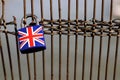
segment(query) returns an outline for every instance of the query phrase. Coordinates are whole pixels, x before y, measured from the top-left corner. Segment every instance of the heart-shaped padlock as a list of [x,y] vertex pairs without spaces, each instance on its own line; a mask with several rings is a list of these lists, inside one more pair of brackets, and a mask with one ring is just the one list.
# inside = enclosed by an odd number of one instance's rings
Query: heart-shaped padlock
[[[30,25],[26,26],[25,27],[18,30],[18,36],[19,46],[21,53],[30,53],[39,51],[44,50],[46,49],[45,38],[44,37],[44,33],[42,25],[38,25],[36,24],[37,22],[32,23],[34,22],[30,23]],[[37,21],[36,16],[34,16],[35,21]],[[26,16],[26,18],[31,17],[30,15],[28,16]]]

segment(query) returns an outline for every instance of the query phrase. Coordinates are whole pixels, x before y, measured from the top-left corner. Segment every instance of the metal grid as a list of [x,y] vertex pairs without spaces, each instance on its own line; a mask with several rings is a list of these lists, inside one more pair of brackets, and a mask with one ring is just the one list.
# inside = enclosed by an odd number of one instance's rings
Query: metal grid
[[[78,38],[79,36],[83,36],[83,48],[82,73],[82,77],[78,79],[81,80],[85,80],[85,65],[87,64],[86,61],[86,45],[87,37],[91,37],[92,38],[91,45],[90,68],[89,66],[90,69],[89,74],[90,72],[89,79],[90,80],[92,80],[93,76],[93,67],[94,57],[95,51],[94,53],[95,45],[95,37],[98,36],[100,37],[99,50],[98,64],[97,68],[98,66],[97,72],[98,70],[97,76],[97,80],[102,80],[100,79],[101,61],[102,51],[103,41],[103,37],[108,37],[107,55],[106,58],[105,63],[106,61],[105,70],[105,76],[104,80],[108,80],[108,70],[110,54],[111,39],[113,36],[116,37],[116,42],[114,64],[113,79],[110,80],[119,80],[117,79],[116,78],[116,72],[119,49],[119,45],[120,29],[120,19],[112,19],[113,5],[113,0],[111,0],[110,8],[110,12],[109,21],[104,21],[104,0],[102,0],[101,9],[101,20],[96,20],[96,0],[92,1],[94,2],[93,7],[93,19],[89,20],[87,20],[87,0],[84,0],[84,19],[79,20],[78,18],[79,14],[78,15],[79,7],[79,0],[76,0],[76,18],[75,20],[71,20],[70,18],[71,6],[71,0],[68,0],[68,19],[66,20],[61,18],[62,13],[61,12],[61,0],[58,0],[58,5],[59,19],[55,20],[53,17],[53,2],[54,1],[50,0],[50,20],[48,19],[44,19],[44,15],[43,11],[44,9],[43,5],[43,0],[40,0],[41,16],[41,21],[38,22],[44,26],[44,31],[45,35],[50,35],[51,37],[50,43],[51,45],[51,69],[51,74],[50,72],[51,77],[52,78],[48,80],[54,80],[54,43],[54,36],[57,35],[59,36],[59,67],[58,73],[59,75],[58,79],[61,80],[62,80],[62,37],[63,35],[67,35],[67,45],[66,70],[66,80],[71,80],[70,77],[70,71],[69,73],[70,67],[70,38],[72,35],[75,36],[75,45],[74,50],[75,48],[74,57],[74,69],[73,80],[77,80],[77,70],[79,70],[79,68],[77,68],[78,60],[78,40],[79,42]],[[17,18],[13,17],[13,21],[9,22],[6,22],[4,18],[4,10],[5,2],[6,1],[2,0],[2,15],[0,23],[0,26],[3,26],[3,29],[0,29],[0,32],[2,32],[2,34],[5,34],[6,43],[8,54],[9,63],[11,75],[11,80],[14,80],[13,66],[11,52],[10,47],[11,47],[8,35],[11,34],[15,36],[16,42],[16,48],[18,68],[19,76],[19,80],[22,80],[21,64],[20,61],[21,61],[20,54],[18,46],[17,33],[16,35],[17,30],[17,26],[16,19]],[[9,80],[7,77],[7,73],[5,65],[4,53],[2,47],[1,38],[0,41],[0,47],[2,64],[3,68],[4,78],[5,80]],[[45,66],[46,62],[45,59],[48,57],[45,57],[45,51],[42,51],[42,62],[43,70],[41,70],[43,73],[43,80],[46,80],[46,74],[47,74]],[[32,80],[31,75],[30,62],[30,58],[29,54],[26,54],[27,64],[27,68],[29,80]],[[36,54],[33,54],[34,75],[34,80],[38,80],[35,78],[37,77],[36,62]],[[23,0],[24,8],[23,6],[24,14],[24,20],[23,22],[25,26],[26,24],[26,15],[27,17],[26,10],[26,0]],[[32,22],[34,22],[34,2],[35,1],[31,0],[31,14]],[[14,31],[16,32],[11,32],[7,30],[7,25],[14,25]]]

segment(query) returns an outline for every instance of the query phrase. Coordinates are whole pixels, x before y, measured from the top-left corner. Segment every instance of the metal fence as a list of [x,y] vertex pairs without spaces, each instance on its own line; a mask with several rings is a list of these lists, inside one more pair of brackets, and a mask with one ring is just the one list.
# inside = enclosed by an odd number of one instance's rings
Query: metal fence
[[[66,4],[67,4],[67,19],[62,18],[62,10],[61,5],[61,0],[58,0],[58,3],[56,3],[58,7],[58,19],[54,19],[53,14],[53,9],[54,9],[52,0],[49,0],[50,19],[46,19],[45,20],[43,11],[44,9],[44,5],[43,0],[40,0],[40,5],[37,6],[40,7],[41,12],[40,10],[41,17],[39,23],[43,25],[44,27],[44,32],[46,39],[47,48],[46,50],[31,54],[21,54],[19,51],[17,35],[16,33],[18,28],[16,20],[16,17],[14,16],[12,21],[8,22],[7,23],[4,17],[5,17],[5,1],[1,0],[2,4],[2,15],[0,21],[0,47],[1,71],[0,73],[2,78],[0,79],[9,80],[119,80],[120,78],[120,68],[119,70],[120,64],[120,45],[119,41],[120,33],[120,19],[113,19],[113,5],[114,1],[110,0],[109,20],[104,20],[105,0],[101,0],[101,10],[100,12],[101,16],[100,20],[97,19],[96,14],[96,1],[98,0],[93,0],[93,10],[92,15],[93,13],[92,19],[88,20],[87,15],[88,6],[87,3],[88,0],[83,0],[84,4],[84,14],[82,19],[79,19],[79,8],[81,8],[79,3],[80,0],[75,0],[76,4],[75,5],[76,14],[73,14],[76,16],[75,20],[71,19],[71,1],[73,0],[68,0]],[[26,15],[27,17],[26,8],[27,10],[26,4],[27,6],[26,0],[23,0],[23,14],[24,16],[23,23],[25,26],[27,22]],[[31,22],[35,21],[34,20],[33,18],[35,14],[34,11],[34,0],[31,0]],[[12,31],[9,31],[8,27],[12,29]],[[17,54],[12,54],[15,53]]]

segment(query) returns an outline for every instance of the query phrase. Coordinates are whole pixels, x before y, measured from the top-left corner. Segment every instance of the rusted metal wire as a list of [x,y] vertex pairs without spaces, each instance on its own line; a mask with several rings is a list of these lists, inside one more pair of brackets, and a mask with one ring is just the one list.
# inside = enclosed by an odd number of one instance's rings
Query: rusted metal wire
[[[93,37],[92,36],[94,32],[94,36],[108,36],[109,34],[110,33],[111,33],[111,36],[120,36],[116,33],[120,30],[119,29],[115,27],[120,25],[119,24],[119,23],[114,22],[114,20],[112,20],[112,24],[108,21],[109,22],[96,20],[94,22],[92,18],[91,20],[87,21],[82,20],[78,20],[78,32],[77,30],[79,36],[80,35],[89,37]],[[76,23],[75,25],[76,20],[72,20],[68,21],[69,20],[63,20],[62,18],[61,23],[62,27],[63,26],[61,30],[61,34],[66,35],[68,35],[68,34],[67,33],[68,30],[70,29],[70,34],[69,35],[71,35],[75,35],[76,31],[75,29]],[[55,35],[59,34],[60,29],[59,31],[58,26],[54,26],[56,25],[61,25],[57,22],[59,22],[59,20],[53,20],[53,24],[52,28],[50,27],[49,24],[51,24],[51,20],[45,20],[45,18],[43,22],[44,28],[45,28],[47,29],[43,32],[46,34],[53,34],[49,31],[52,31],[50,30],[53,29],[53,33]],[[109,30],[109,26],[111,25],[112,30],[110,31]],[[69,27],[65,27],[69,24],[70,24],[70,28],[67,28]],[[81,26],[85,26],[83,25],[86,24],[86,28]],[[86,34],[82,33],[86,30]],[[101,34],[101,30],[103,30],[103,34]],[[102,28],[99,26],[104,26],[104,28]],[[93,22],[97,24],[92,24]],[[93,28],[94,26],[94,30]]]
[[[46,64],[45,59],[45,51],[42,51],[42,55],[43,63],[43,80],[46,80],[46,76],[45,67],[45,62]],[[44,20],[43,16],[44,12],[43,14],[43,0],[40,0],[40,7],[41,11],[40,9],[41,13],[41,21],[42,23],[41,24],[43,25],[43,18]],[[44,30],[44,25],[43,28]]]
[[[116,69],[117,65],[118,53],[119,47],[118,49],[119,43],[119,37],[117,35],[116,42],[116,46],[115,55],[114,68],[113,76],[113,80],[116,80]],[[112,20],[112,16],[113,8],[113,0],[111,0],[111,13],[110,11],[111,15],[109,16],[111,16],[110,20]],[[120,32],[119,30],[117,34],[119,34]],[[119,28],[120,30],[120,25]]]
[[[116,46],[115,55],[114,66],[113,79],[114,80],[116,80],[116,73],[117,63],[118,57],[118,53],[119,47],[118,49],[119,43],[119,37],[117,35],[116,42]],[[120,26],[119,25],[119,27],[120,27]],[[119,35],[119,32],[118,33]]]
[[[116,37],[116,43],[114,61],[113,80],[116,80],[116,74],[118,57],[120,30],[120,19],[112,19],[113,5],[113,0],[111,0],[110,8],[110,12],[109,21],[104,21],[104,5],[105,1],[103,0],[102,0],[101,7],[101,20],[96,20],[96,0],[93,0],[93,18],[89,20],[87,18],[87,0],[84,0],[84,19],[79,19],[79,0],[76,0],[76,18],[75,20],[71,20],[71,0],[68,0],[68,19],[62,19],[61,4],[61,0],[58,0],[58,7],[59,19],[54,19],[53,16],[54,15],[53,10],[53,0],[50,0],[50,19],[45,19],[44,16],[43,9],[44,11],[43,3],[44,5],[43,0],[40,0],[41,20],[38,22],[43,25],[44,33],[47,35],[51,35],[51,58],[51,80],[54,80],[54,35],[59,35],[59,65],[58,80],[61,80],[62,78],[62,35],[67,35],[67,51],[66,74],[66,80],[69,80],[70,78],[70,45],[71,47],[70,41],[72,34],[75,38],[75,43],[74,62],[74,72],[73,79],[76,80],[77,80],[77,76],[78,54],[78,38],[79,36],[83,36],[83,51],[82,71],[81,80],[85,80],[85,76],[86,58],[86,52],[87,48],[86,47],[87,37],[91,37],[92,38],[91,47],[90,62],[90,66],[89,79],[92,80],[93,78],[93,68],[94,62],[95,36],[99,36],[100,37],[99,42],[99,54],[98,59],[97,80],[102,80],[100,79],[101,75],[101,65],[102,53],[103,41],[103,37],[108,37],[107,54],[105,68],[105,80],[109,79],[108,78],[108,72],[110,55],[111,41],[111,37],[114,36]],[[4,0],[2,0],[3,4],[2,5],[3,7],[1,20],[3,20],[4,21],[0,22],[0,26],[4,26],[4,28],[2,31],[0,28],[0,32],[4,33],[5,35],[7,46],[7,51],[8,51],[10,67],[11,75],[12,80],[14,80],[13,67],[12,63],[11,52],[9,42],[8,34],[10,34],[15,35],[16,43],[18,65],[19,79],[22,80],[21,66],[20,61],[20,53],[19,53],[17,36],[16,31],[17,33],[17,25],[16,20],[15,20],[11,22],[6,22],[4,19]],[[4,79],[7,80],[7,75],[5,65],[4,57],[3,52],[1,41],[0,39],[0,47],[2,63],[4,76]],[[43,76],[43,80],[46,80],[46,65],[45,57],[46,59],[45,52],[46,51],[42,51],[42,58]],[[31,67],[30,68],[29,54],[27,54],[26,57],[27,61],[27,65],[28,73],[29,80],[32,80]],[[36,61],[36,55],[34,52],[33,56],[34,74],[34,80],[37,80]],[[26,17],[27,19],[26,10],[26,0],[23,0],[24,7],[23,8],[24,12],[24,16],[23,23],[25,27],[26,25]],[[34,0],[31,0],[31,14],[32,22],[34,22]],[[7,29],[7,25],[11,25],[11,24],[15,26],[15,32],[11,32],[8,30]]]
[[25,27],[26,23],[26,0],[23,0],[23,4],[24,16],[24,22],[23,22]]
[[1,36],[0,39],[0,47],[1,57],[3,70],[4,76],[4,80],[7,80],[7,76],[6,71],[4,58],[2,46],[1,41]]
[[[70,32],[70,24],[69,23],[67,24],[68,26],[68,30],[67,34],[68,32],[67,41],[67,59],[66,72],[66,80],[69,80],[69,63],[70,65],[69,61],[70,63],[69,59],[70,60],[69,56],[70,58],[70,34],[69,36]],[[71,0],[68,0],[68,22],[70,21],[70,10]]]
[[[53,74],[54,68],[53,64],[54,62],[54,41],[53,37],[54,39],[53,33],[53,29],[51,29],[51,80],[54,80],[54,72]],[[53,13],[52,0],[50,0],[50,16],[51,24],[51,28],[53,28]]]
[[76,80],[76,76],[77,68],[77,60],[78,48],[78,8],[79,4],[78,6],[79,1],[77,0],[76,1],[76,28],[75,41],[75,51],[74,64],[74,80]]
[[[92,35],[92,39],[91,46],[92,44],[91,49],[91,60],[90,65],[91,63],[90,68],[90,78],[89,76],[90,80],[92,80],[93,69],[93,65],[94,53],[94,38],[95,40],[94,35],[94,31]],[[93,24],[97,24],[95,23],[96,13],[96,0],[94,0],[93,7]],[[94,26],[93,25],[92,30],[94,30]]]
[[[1,39],[1,33],[0,36],[0,49],[1,55],[2,65],[4,76],[4,80],[7,80],[7,76],[6,71],[4,58],[2,46]],[[1,0],[2,4],[2,17],[0,19],[0,25],[2,24],[4,16],[4,0]],[[3,32],[5,31],[3,30],[1,30],[1,26],[0,27],[0,33]]]
[[[119,34],[116,34],[119,32],[119,28],[115,26],[119,26],[120,24],[120,22],[115,22],[118,20],[120,20],[120,19],[116,19],[112,20],[112,9],[110,13],[110,21],[98,20],[97,20],[94,18],[90,20],[85,20],[87,19],[81,20],[70,20],[70,12],[69,14],[70,10],[68,13],[68,18],[69,18],[68,20],[62,19],[60,19],[54,20],[52,16],[51,19],[52,17],[52,21],[47,19],[45,19],[41,18],[44,19],[39,22],[41,23],[45,26],[43,27],[46,28],[44,32],[46,33],[44,34],[51,34],[51,30],[52,28],[52,32],[54,35],[59,34],[60,31],[62,33],[60,34],[67,35],[68,35],[67,33],[67,32],[69,29],[69,27],[64,27],[67,26],[69,23],[70,25],[70,33],[69,35],[74,35],[76,34],[77,31],[79,36],[80,35],[85,36],[92,37],[93,32],[95,36],[109,36],[109,32],[111,36],[120,36]],[[87,1],[85,1],[85,3],[86,7],[85,5],[84,8],[85,6],[84,15],[88,16],[85,14],[87,13]],[[102,5],[102,12],[101,12],[103,16],[104,6],[103,8],[104,4],[104,1],[101,2],[103,2]],[[24,18],[26,18],[26,7],[24,7]],[[6,22],[6,25],[13,24],[15,23],[12,22]],[[76,22],[78,22],[78,30],[75,30],[77,25]],[[58,27],[59,25],[63,26],[61,28],[61,31]],[[26,0],[24,0],[24,6],[26,6]],[[51,27],[48,25],[50,24],[52,23],[54,25]],[[83,27],[80,26],[84,26],[84,23],[86,27],[87,28]],[[31,10],[34,15],[33,11],[35,9]],[[42,11],[41,14],[43,17],[43,13]],[[70,4],[68,2],[68,7]],[[51,10],[51,15],[53,14]],[[43,7],[41,8],[42,10],[43,11]],[[3,29],[2,32],[5,32]],[[83,33],[86,31],[86,34]],[[93,17],[95,16],[93,13]],[[95,23],[97,24],[93,24],[93,22]],[[100,26],[104,26],[104,28],[102,27]],[[6,30],[8,33],[10,32]],[[101,31],[103,31],[102,33],[101,35]],[[34,2],[32,0],[30,1]],[[67,8],[69,9],[71,7]],[[111,6],[110,10],[112,8]],[[103,18],[103,17],[104,16],[100,17]],[[0,25],[4,25],[2,24],[0,24]],[[91,28],[95,27],[94,28],[94,29]],[[111,30],[108,29],[111,28]],[[58,26],[54,26],[57,25],[58,25]],[[71,1],[67,1],[69,2]],[[50,9],[52,9],[51,7]],[[14,33],[13,35],[15,35]],[[51,3],[52,5],[52,2]],[[25,22],[25,19],[24,20]]]
[[[29,80],[31,80],[31,76],[30,65],[29,58],[29,54],[26,54],[27,66],[28,72],[28,76]],[[24,18],[23,23],[25,27],[26,25],[26,0],[23,0],[23,6],[24,14]]]
[[5,1],[3,0],[1,0],[2,4],[2,17],[0,18],[4,19],[5,7]]
[[[6,40],[8,53],[9,61],[10,69],[11,75],[11,79],[14,80],[14,77],[12,63],[11,54],[9,42],[8,37],[8,33],[5,33]],[[4,0],[0,0],[2,1],[2,15],[1,20],[2,20],[5,31],[7,30],[6,26],[6,22],[4,18],[5,14],[4,16],[5,10],[5,1]],[[3,59],[4,59],[2,54],[3,67],[4,71],[4,77],[6,80],[6,73],[4,61]],[[1,46],[1,53],[3,53],[2,48]]]
[[32,18],[32,22],[34,22],[34,2],[35,1],[31,0],[31,12]]
[[[34,66],[34,80],[36,80],[36,76],[37,78],[36,73],[36,54],[34,52],[33,57],[34,62],[33,60],[34,64],[33,62]],[[32,19],[32,23],[34,23],[34,2],[35,1],[31,0],[31,13]],[[36,22],[36,24],[37,24],[37,23]]]
[[[11,75],[11,79],[14,80],[13,68],[12,63],[11,53],[10,48],[9,42],[8,33],[5,33],[5,36],[7,45],[7,49],[9,58],[10,68]],[[3,25],[4,23],[4,28],[6,31],[6,24],[5,19]]]
[[[21,80],[22,76],[21,78],[21,71],[20,58],[18,46],[17,41],[18,43],[16,31],[17,29],[16,20],[14,16],[13,19],[14,17],[14,21],[13,21],[6,23],[4,19],[3,21],[4,22],[0,25],[5,27],[3,28],[5,28],[5,30],[1,30],[1,32],[3,32],[6,36],[6,41],[8,46],[7,47],[8,51],[8,55],[9,59],[10,67],[11,76],[12,80],[14,80],[13,67],[12,63],[12,59],[11,55],[9,42],[8,35],[9,34],[15,35],[16,43],[17,56],[18,64],[19,75],[19,79]],[[4,79],[7,80],[7,75],[5,65],[3,52],[2,45],[0,51],[1,49],[1,53],[2,59],[4,74]],[[7,27],[4,26],[6,26],[8,25],[14,25],[15,27],[14,26],[15,32],[13,32],[7,31]]]
[[[109,33],[108,41],[108,45],[107,54],[106,63],[105,76],[105,80],[107,80],[108,76],[107,78],[108,74],[108,70],[109,58],[110,51],[111,41],[111,33]],[[109,20],[110,18],[110,24],[111,24],[111,23],[112,19],[112,15],[113,5],[113,0],[111,0],[110,9],[110,15]],[[113,30],[112,29],[112,25],[111,25],[110,26],[109,31]]]
[[43,80],[46,80],[45,76],[46,78],[45,73],[46,73],[45,70],[45,51],[42,51],[42,55],[43,63]]
[[[82,69],[82,80],[84,80],[85,68],[86,55],[86,36],[84,36],[83,49],[83,56]],[[84,20],[86,23],[87,18],[87,0],[84,0]],[[85,22],[84,25],[85,29],[86,28],[86,24]],[[86,34],[86,30],[84,30],[84,34]]]
[[[17,50],[18,70],[19,70],[19,79],[22,80],[22,76],[21,76],[21,64],[20,64],[20,55],[19,55],[19,49],[18,49],[18,45],[17,42],[19,41],[17,40],[17,34],[16,34],[17,33],[17,24],[16,24],[16,18],[13,16],[13,18],[14,20],[10,22],[8,22],[6,23],[4,19],[4,14],[1,19],[3,20],[2,23],[0,24],[1,26],[4,26],[5,29],[4,30],[0,30],[0,32],[2,32],[5,33],[6,37],[7,44],[8,46],[7,46],[8,47],[9,63],[10,63],[10,72],[11,72],[11,78],[12,78],[12,80],[14,80],[13,67],[12,67],[12,57],[11,57],[11,53],[10,53],[10,45],[9,44],[8,34],[12,34],[12,35],[15,35],[15,39],[16,39],[16,50]],[[1,50],[2,62],[3,63],[3,70],[4,70],[4,79],[7,80],[7,73],[6,74],[5,61],[4,61],[3,49],[2,49],[2,45],[0,50]],[[7,25],[14,25],[15,32],[10,32],[10,31],[7,31]],[[2,18],[3,18],[3,19]],[[1,42],[0,42],[1,43]]]
[[61,71],[62,67],[61,69],[62,63],[61,59],[62,57],[62,51],[61,53],[62,49],[62,41],[61,28],[62,27],[61,24],[61,0],[58,0],[58,7],[59,19],[59,24],[60,22],[59,29],[60,29],[59,36],[59,80],[61,80],[61,73],[62,73]]
[[28,75],[28,79],[31,80],[31,76],[30,65],[29,58],[29,54],[26,54],[27,63]]
[[[99,53],[98,66],[98,71],[97,80],[100,80],[100,75],[101,65],[101,61],[102,49],[103,39],[102,41],[103,37],[101,35],[100,38],[100,42]],[[101,9],[101,21],[105,20],[103,19],[104,15],[104,0],[102,0]],[[101,34],[103,34],[103,30],[101,30]],[[103,26],[100,27],[103,28]]]
[[14,20],[14,24],[15,28],[14,26],[15,34],[16,44],[17,56],[18,66],[19,78],[21,80],[22,80],[21,65],[20,61],[21,63],[20,59],[21,60],[20,58],[20,54],[18,46],[18,42],[17,33],[17,27],[16,18],[17,17],[13,16]]
[[33,57],[34,63],[33,62],[34,66],[34,80],[36,80],[36,55],[37,54],[33,53]]

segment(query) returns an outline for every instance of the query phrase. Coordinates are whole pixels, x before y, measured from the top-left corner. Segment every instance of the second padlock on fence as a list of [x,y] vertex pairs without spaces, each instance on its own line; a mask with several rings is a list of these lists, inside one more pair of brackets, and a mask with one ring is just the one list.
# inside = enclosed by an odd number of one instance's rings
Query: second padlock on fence
[[[19,48],[22,54],[23,53],[30,53],[39,51],[44,50],[46,49],[46,45],[44,35],[43,26],[39,24],[40,25],[36,24],[37,22],[37,20],[35,16],[34,17],[35,22],[30,23],[29,25],[22,28],[18,30],[18,34]],[[27,18],[32,17],[29,15],[27,16],[25,17]]]

